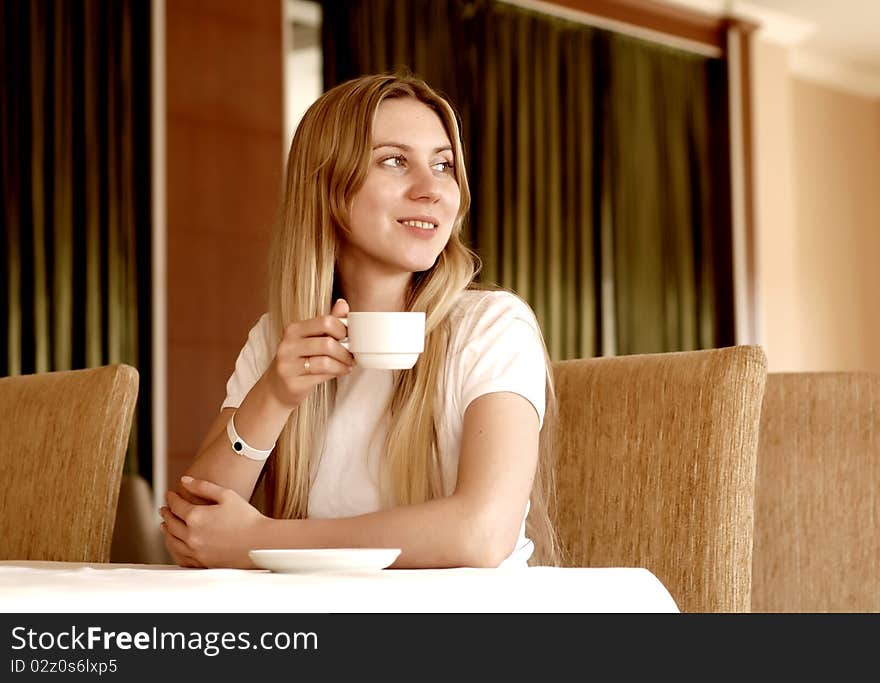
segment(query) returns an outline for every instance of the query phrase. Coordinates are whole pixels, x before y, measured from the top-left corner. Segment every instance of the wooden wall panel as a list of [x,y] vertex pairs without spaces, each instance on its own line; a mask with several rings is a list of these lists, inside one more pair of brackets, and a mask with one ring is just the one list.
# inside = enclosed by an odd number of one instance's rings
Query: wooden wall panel
[[271,224],[277,210],[283,158],[283,102],[281,2],[266,0],[245,3],[238,0],[169,0],[166,4],[167,177],[168,482],[174,482],[186,468],[225,396],[225,384],[249,329],[265,309],[265,279]]

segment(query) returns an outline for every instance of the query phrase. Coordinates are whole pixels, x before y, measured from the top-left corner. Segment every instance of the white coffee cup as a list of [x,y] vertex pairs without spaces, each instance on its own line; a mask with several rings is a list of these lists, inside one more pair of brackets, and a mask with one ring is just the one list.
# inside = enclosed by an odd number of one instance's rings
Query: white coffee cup
[[353,354],[358,365],[365,368],[380,369],[408,369],[413,367],[424,348],[425,330],[425,312],[368,312],[350,312],[347,317],[339,320],[348,327],[348,336],[339,342]]

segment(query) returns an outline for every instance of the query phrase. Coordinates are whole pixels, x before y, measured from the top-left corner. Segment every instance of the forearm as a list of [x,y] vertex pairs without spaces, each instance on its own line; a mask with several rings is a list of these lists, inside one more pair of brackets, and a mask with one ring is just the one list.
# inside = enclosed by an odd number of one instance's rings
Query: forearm
[[402,506],[363,515],[334,519],[268,520],[259,539],[260,547],[295,548],[339,547],[386,547],[401,548],[401,554],[393,566],[397,568],[431,568],[469,566],[497,566],[513,551],[522,521],[500,519],[488,508],[461,496],[455,495],[419,504]]
[[[212,430],[193,462],[186,471],[189,476],[210,481],[224,487],[233,489],[246,500],[250,498],[265,461],[256,461],[238,454],[232,450],[226,431],[227,419],[233,412],[227,409],[223,417]],[[265,379],[261,377],[235,411],[235,427],[239,436],[254,448],[264,450],[273,446],[290,416],[291,409],[280,404],[268,389]],[[177,484],[176,490],[183,495],[190,495]]]

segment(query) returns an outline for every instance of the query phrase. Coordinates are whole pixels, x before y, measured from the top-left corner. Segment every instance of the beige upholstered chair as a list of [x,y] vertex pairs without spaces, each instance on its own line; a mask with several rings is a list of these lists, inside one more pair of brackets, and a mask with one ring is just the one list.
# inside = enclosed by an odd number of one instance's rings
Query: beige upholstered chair
[[125,364],[82,370],[0,378],[0,559],[54,560],[93,562],[108,562],[120,483],[139,380],[137,370]]
[[711,350],[562,361],[553,364],[558,402],[555,442],[557,500],[553,516],[568,566],[648,568],[665,585],[683,612],[748,612],[750,607],[754,479],[760,412],[766,376],[766,357],[760,346],[740,346]]
[[760,612],[880,612],[880,375],[860,372],[769,374],[764,401],[757,468],[752,610]]

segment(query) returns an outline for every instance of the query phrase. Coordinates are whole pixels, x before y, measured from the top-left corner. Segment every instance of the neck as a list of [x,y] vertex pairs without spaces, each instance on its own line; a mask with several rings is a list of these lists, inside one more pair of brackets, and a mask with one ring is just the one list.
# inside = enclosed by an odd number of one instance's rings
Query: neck
[[338,273],[343,294],[352,311],[404,311],[405,300],[412,274],[407,273],[358,275],[345,272],[341,267]]

